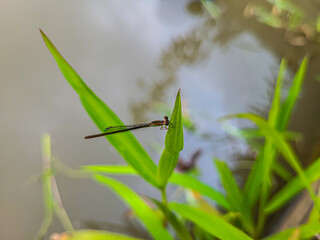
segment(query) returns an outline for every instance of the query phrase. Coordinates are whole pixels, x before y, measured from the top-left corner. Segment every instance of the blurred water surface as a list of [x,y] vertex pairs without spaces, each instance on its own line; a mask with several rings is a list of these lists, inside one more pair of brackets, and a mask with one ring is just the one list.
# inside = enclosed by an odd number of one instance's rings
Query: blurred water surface
[[[105,139],[83,140],[83,136],[97,132],[96,128],[82,107],[76,94],[63,77],[41,38],[38,27],[44,31],[63,55],[98,96],[112,108],[125,123],[137,121],[145,122],[163,118],[153,105],[145,104],[157,98],[169,108],[173,106],[176,92],[180,87],[183,100],[197,126],[199,133],[214,136],[209,141],[189,132],[185,132],[185,148],[181,156],[187,159],[195,150],[202,149],[202,154],[198,164],[202,172],[201,179],[217,187],[217,179],[211,159],[213,155],[230,161],[234,153],[245,153],[248,149],[242,142],[230,143],[216,120],[226,114],[247,111],[254,105],[263,109],[267,107],[270,99],[268,93],[277,73],[279,59],[262,46],[251,33],[243,33],[224,46],[216,44],[209,40],[217,33],[207,17],[191,15],[187,10],[188,0],[162,1],[128,0],[92,1],[76,0],[39,1],[0,0],[0,52],[0,100],[1,115],[0,122],[1,135],[0,142],[1,172],[0,177],[0,239],[31,239],[37,231],[43,218],[43,207],[41,185],[37,180],[41,171],[41,152],[40,137],[46,131],[52,136],[52,153],[70,168],[86,164],[119,164],[124,162]],[[57,181],[64,206],[76,227],[84,228],[100,222],[104,228],[120,232],[131,232],[123,226],[125,205],[109,191],[88,180],[72,179],[58,175]],[[156,162],[159,155],[153,143],[163,144],[165,132],[154,129],[145,129],[134,133]],[[121,177],[123,181],[140,193],[159,197],[158,192],[138,178]],[[174,51],[174,41],[187,43],[184,50],[191,59],[185,62],[171,56]],[[49,233],[64,231],[58,221],[54,221]],[[199,49],[194,47],[198,40],[202,42]],[[194,50],[200,51],[193,55]]]

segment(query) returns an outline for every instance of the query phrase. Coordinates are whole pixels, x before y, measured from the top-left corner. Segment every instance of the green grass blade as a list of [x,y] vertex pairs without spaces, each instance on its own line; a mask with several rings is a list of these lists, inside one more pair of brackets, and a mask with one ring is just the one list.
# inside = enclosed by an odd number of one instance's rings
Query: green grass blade
[[249,236],[232,225],[224,220],[223,218],[213,214],[211,214],[188,205],[177,203],[169,203],[169,207],[176,212],[181,216],[193,222],[199,226],[206,231],[220,239],[224,240],[253,240]]
[[230,210],[230,206],[226,199],[224,195],[215,189],[210,186],[191,176],[184,174],[178,173],[174,173],[170,179],[169,178],[170,183],[194,190],[203,195],[208,197],[217,203],[218,205],[226,210]]
[[304,81],[308,63],[308,59],[309,58],[305,57],[300,65],[300,66],[293,80],[293,84],[288,93],[288,95],[284,103],[282,104],[281,109],[280,116],[278,117],[277,128],[278,130],[283,131],[286,127],[288,123],[292,113],[293,108],[300,93],[302,88],[303,81]]
[[169,153],[175,153],[180,152],[183,148],[184,143],[183,140],[183,130],[182,113],[181,104],[180,89],[177,94],[174,109],[171,116],[170,121],[170,123],[168,131],[166,135],[165,142],[165,147]]
[[173,172],[175,168],[178,161],[179,153],[183,148],[183,128],[182,113],[181,106],[180,89],[177,94],[177,95],[173,112],[170,119],[170,123],[169,128],[166,135],[165,142],[165,149],[164,149],[160,159],[156,174],[157,176],[157,181],[159,185],[163,188],[165,187],[169,178]]
[[166,217],[167,219],[175,230],[177,234],[181,240],[192,240],[192,238],[188,230],[187,229],[184,225],[167,206],[167,205],[155,199],[150,199],[155,203],[156,203],[159,208]]
[[[41,31],[42,36],[48,48],[52,54],[66,79],[78,94],[85,109],[96,125],[102,132],[108,125],[121,125],[123,124],[113,111],[100,99],[96,96],[92,90],[87,86],[76,72],[63,57],[45,34]],[[117,135],[113,135],[106,137],[109,141],[125,160],[129,164],[147,181],[156,186],[156,166],[150,157],[132,134],[130,132]]]
[[[299,227],[300,231],[299,239],[310,239],[314,237],[316,235],[320,233],[320,223],[319,221],[315,221],[301,226]],[[280,240],[289,239],[297,228],[289,228],[291,229],[287,229],[279,233],[277,233],[271,236],[269,236],[263,239],[264,240]]]
[[[278,192],[274,195],[274,197],[270,200],[265,209],[266,212],[271,214],[277,210],[281,207],[285,205],[288,201],[302,190],[303,190],[305,186],[301,179],[297,176],[296,176],[289,182]],[[310,184],[320,178],[320,158],[319,158],[314,162],[304,171],[304,175],[306,176],[306,180],[308,184]]]
[[[221,207],[226,210],[230,210],[230,207],[223,194],[206,184],[191,176],[185,174],[177,173],[173,173],[169,180],[171,184],[182,186],[182,187],[191,189],[198,192],[204,196],[208,197],[217,203]],[[94,171],[102,173],[110,174],[123,175],[137,175],[136,171],[130,166],[116,165],[117,166],[107,165],[90,165],[86,166],[82,166],[85,171]]]
[[249,212],[249,209],[245,207],[244,203],[244,199],[242,194],[234,178],[232,173],[225,162],[215,159],[215,163],[219,172],[221,181],[224,188],[226,192],[226,198],[231,208],[231,210],[238,212],[241,214],[240,218],[246,230],[251,233],[253,232],[253,224],[252,219]]
[[319,201],[316,197],[315,194],[307,180],[307,178],[304,173],[302,169],[301,164],[298,159],[298,158],[290,145],[286,142],[281,134],[270,127],[266,121],[262,118],[254,114],[246,113],[241,114],[235,114],[226,118],[243,118],[248,119],[255,123],[260,129],[264,131],[266,137],[277,149],[283,156],[293,169],[296,171],[304,186],[308,191],[311,197],[317,206],[318,210],[320,210],[320,205]]
[[281,91],[284,77],[285,77],[286,68],[287,64],[285,60],[286,59],[282,59],[279,71],[275,89],[274,94],[274,95],[270,111],[269,112],[268,122],[270,125],[271,126],[275,126],[277,122],[279,116],[281,105]]
[[79,231],[75,231],[68,233],[66,237],[62,239],[69,240],[115,240],[143,240],[140,238],[138,238],[126,236],[121,234],[98,230],[77,230]]
[[227,198],[227,200],[233,211],[241,212],[243,205],[242,199],[242,195],[239,188],[238,187],[234,178],[226,163],[217,159],[215,159],[215,163],[219,172],[221,181],[224,188],[226,192]]
[[82,166],[82,170],[83,169],[86,171],[93,171],[110,174],[123,175],[137,175],[137,173],[131,166],[125,165],[89,165],[85,166]]
[[142,198],[128,187],[122,183],[114,179],[104,176],[98,174],[94,174],[94,179],[98,182],[114,191],[134,212],[137,217],[142,221],[150,233],[155,239],[160,240],[167,240],[165,239],[173,240],[172,236],[169,233],[164,227],[160,217],[156,213],[155,211],[148,206]]
[[263,177],[262,179],[264,169],[263,168],[263,155],[264,157],[263,150],[258,155],[255,162],[254,161],[253,167],[249,174],[248,178],[245,185],[243,193],[244,199],[245,204],[251,209],[253,205],[254,205],[260,194],[262,181],[263,181]]
[[[253,169],[250,173],[244,189],[245,202],[248,208],[251,210],[262,190],[263,199],[267,197],[268,186],[267,188],[266,184],[270,182],[269,178],[271,167],[276,155],[275,150],[273,146],[270,142],[266,141],[263,151],[259,155],[254,165]],[[277,123],[277,118],[278,120],[281,104],[281,91],[282,85],[286,70],[287,63],[283,58],[280,66],[273,99],[271,108],[269,112],[269,117],[268,122],[271,126],[275,126]],[[264,136],[263,132],[260,128],[258,132]],[[263,182],[265,186],[261,188],[261,184],[263,184]]]
[[280,177],[287,182],[292,178],[292,174],[283,166],[277,161],[274,161],[274,164],[272,166],[272,171],[273,171]]

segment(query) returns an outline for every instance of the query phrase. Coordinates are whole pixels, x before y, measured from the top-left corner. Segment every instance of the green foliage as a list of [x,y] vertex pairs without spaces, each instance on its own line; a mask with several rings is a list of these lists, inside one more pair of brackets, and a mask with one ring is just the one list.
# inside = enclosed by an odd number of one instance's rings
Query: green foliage
[[94,240],[137,240],[141,240],[143,239],[130,237],[123,235],[105,231],[91,230],[77,230],[79,231],[75,231],[70,234],[66,234],[63,239],[68,240],[89,240],[87,239]]
[[[239,118],[248,119],[257,125],[258,129],[237,130],[231,127],[226,127],[230,132],[246,140],[258,138],[265,141],[256,147],[257,158],[247,178],[243,189],[239,187],[233,174],[225,162],[215,158],[215,162],[225,194],[220,192],[190,175],[174,172],[180,152],[183,148],[183,123],[181,105],[180,91],[178,91],[165,141],[165,147],[160,158],[159,167],[155,164],[133,135],[129,133],[106,137],[129,165],[123,166],[113,166],[97,165],[85,166],[79,171],[88,173],[97,182],[110,189],[131,208],[135,215],[144,225],[154,239],[212,239],[260,239],[268,222],[268,216],[284,206],[288,201],[302,190],[307,189],[315,204],[312,214],[308,223],[264,238],[269,240],[284,239],[304,239],[309,238],[320,232],[319,215],[320,206],[318,198],[310,184],[320,178],[320,159],[318,159],[305,170],[302,167],[300,160],[288,141],[298,135],[286,130],[293,108],[300,93],[308,62],[305,58],[295,76],[287,97],[283,100],[281,94],[282,84],[286,70],[286,61],[282,61],[271,107],[268,119],[249,113],[236,114],[222,119]],[[84,107],[93,121],[101,131],[108,125],[123,124],[110,108],[98,98],[60,54],[48,38],[41,32],[47,46],[54,57],[64,76],[78,94]],[[162,195],[162,201],[150,197],[156,206],[152,207],[140,196],[127,186],[109,176],[114,174],[140,176],[159,190]],[[74,231],[64,223],[65,229],[71,233],[67,239],[135,239],[106,232],[85,230],[81,231]],[[167,201],[166,191],[168,183],[181,187],[189,194],[193,194],[193,204],[184,204]],[[47,174],[44,178],[44,196],[47,215],[44,227],[41,228],[41,234],[45,233],[51,221],[54,208],[53,196],[49,179]],[[273,185],[275,172],[288,182],[270,200],[270,193],[274,190]],[[277,158],[281,155],[298,175],[293,177],[281,164]],[[209,200],[213,200],[221,209],[217,210],[211,206]],[[51,156],[50,148],[44,147],[46,156]],[[289,12],[284,4],[278,1],[278,6]],[[68,219],[61,210],[61,222]],[[210,1],[201,1],[206,4],[210,7]],[[50,167],[47,172],[51,173]],[[172,228],[168,228],[169,223]]]
[[116,180],[109,177],[103,176],[98,174],[94,174],[94,179],[105,186],[112,189],[121,199],[127,203],[127,204],[142,221],[145,225],[154,238],[155,239],[163,240],[168,239],[173,239],[163,225],[161,219],[151,207],[149,207],[145,201],[136,193],[128,187],[122,183]]
[[187,205],[173,202],[169,204],[169,207],[175,211],[180,215],[195,223],[200,226],[206,231],[219,238],[229,240],[231,239],[236,240],[250,240],[252,239],[243,232],[238,229],[226,221],[222,218],[213,214],[206,212],[194,207]]
[[[70,65],[62,56],[46,35],[41,31],[44,40],[48,48],[54,57],[61,71],[66,79],[78,94],[85,109],[101,132],[109,125],[123,125],[122,121],[118,118],[114,112],[99,98],[93,92],[83,81],[80,77]],[[111,135],[106,137],[109,141],[124,159],[129,164],[147,181],[157,187],[156,176],[156,166],[150,157],[132,134],[129,132],[121,135]]]
[[170,123],[168,131],[166,135],[165,142],[165,148],[160,158],[159,165],[157,169],[157,182],[161,188],[165,188],[168,180],[174,170],[178,160],[179,153],[183,148],[183,130],[182,113],[181,106],[180,89],[177,95],[175,104],[173,112],[170,119]]

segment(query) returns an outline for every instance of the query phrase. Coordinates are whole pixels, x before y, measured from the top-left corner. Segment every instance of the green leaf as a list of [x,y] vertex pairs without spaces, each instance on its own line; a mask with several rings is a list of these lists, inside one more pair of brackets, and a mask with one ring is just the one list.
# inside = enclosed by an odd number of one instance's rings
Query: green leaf
[[252,208],[259,196],[261,191],[261,185],[263,181],[263,175],[264,177],[263,170],[264,172],[263,165],[263,155],[264,157],[263,150],[258,154],[258,155],[253,165],[253,167],[251,171],[250,172],[243,191],[244,201],[246,205],[250,209]]
[[77,231],[76,231],[65,234],[63,239],[68,240],[141,240],[143,239],[131,237],[116,233],[109,232],[105,231],[95,230],[79,230]]
[[184,143],[183,142],[183,132],[182,111],[181,106],[180,89],[177,94],[174,109],[171,116],[170,121],[170,123],[168,131],[166,135],[165,142],[165,147],[168,152],[173,153],[177,153],[181,151],[182,151]]
[[[309,239],[320,233],[320,223],[319,221],[315,221],[304,225],[302,225],[299,227],[300,231],[299,239]],[[294,227],[294,228],[287,229],[281,232],[267,237],[262,240],[278,240],[289,239],[297,228]]]
[[174,170],[178,161],[179,153],[183,148],[183,131],[182,112],[181,108],[180,89],[177,94],[177,95],[173,112],[170,119],[170,123],[168,131],[166,135],[165,142],[165,149],[164,149],[160,159],[156,174],[157,176],[157,182],[163,189],[167,183],[169,177],[170,177]]
[[172,226],[175,230],[181,240],[192,240],[192,238],[189,233],[185,226],[183,224],[168,207],[164,204],[155,199],[151,198],[151,200],[155,203],[156,203],[159,208],[164,214]]
[[[265,210],[266,212],[271,214],[281,207],[285,205],[288,201],[302,190],[303,190],[305,186],[301,179],[297,176],[296,176],[280,190],[274,196],[269,202],[266,207]],[[320,178],[320,158],[319,158],[314,162],[304,171],[304,175],[306,176],[306,180],[308,184],[310,184]]]
[[284,76],[285,78],[285,74],[287,66],[285,59],[282,59],[279,71],[275,89],[274,94],[274,95],[270,111],[269,112],[268,122],[270,125],[271,126],[275,126],[277,122],[278,119],[281,106],[281,92]]
[[281,107],[280,116],[278,117],[277,128],[279,131],[283,131],[286,128],[292,113],[293,108],[300,93],[302,88],[303,81],[304,81],[308,63],[308,59],[309,58],[305,57],[300,65],[300,66],[293,80],[293,84],[288,93],[288,95],[285,101],[282,105]]
[[318,200],[315,195],[315,194],[307,180],[307,179],[302,169],[301,164],[298,159],[298,158],[290,145],[284,140],[283,136],[269,126],[267,122],[262,118],[254,114],[246,113],[241,114],[235,114],[226,118],[243,118],[248,119],[255,123],[260,129],[264,131],[267,139],[272,142],[272,143],[283,156],[294,170],[298,173],[299,177],[303,183],[304,186],[308,191],[311,197],[317,206],[318,210],[320,209],[320,204]]
[[[276,155],[275,150],[273,146],[270,142],[266,141],[264,147],[259,154],[250,173],[245,185],[244,190],[245,203],[248,208],[252,209],[258,198],[260,195],[262,198],[262,193],[264,200],[267,196],[268,186],[266,186],[270,181],[269,177],[271,168],[275,159]],[[278,119],[280,115],[281,105],[281,89],[286,70],[287,63],[283,58],[280,66],[273,99],[271,108],[269,112],[269,117],[268,121],[270,125],[274,127],[277,123]],[[263,136],[265,136],[264,132],[260,128],[256,131]],[[262,183],[265,183],[264,188],[261,187]],[[260,192],[263,191],[263,193]]]
[[[210,198],[218,204],[218,205],[226,210],[230,210],[230,207],[225,198],[224,195],[210,186],[189,175],[178,173],[173,173],[169,180],[171,184],[177,185],[194,190],[205,196]],[[90,165],[82,167],[87,171],[95,171],[103,173],[111,174],[124,175],[137,175],[136,171],[130,166],[116,165],[118,166],[106,165]]]
[[243,196],[231,172],[226,163],[217,159],[215,159],[215,163],[219,172],[222,184],[226,192],[227,197],[226,198],[231,208],[231,210],[241,213],[241,214],[240,218],[244,226],[248,232],[252,233],[253,231],[253,224],[252,219],[249,213],[249,209],[245,207],[244,202]]
[[178,173],[174,173],[170,179],[169,178],[170,183],[194,190],[205,196],[209,197],[210,198],[214,201],[221,207],[222,207],[226,210],[230,210],[230,207],[223,194],[218,191],[210,186],[191,176],[184,174]]
[[221,14],[221,10],[219,6],[213,1],[204,0],[200,0],[201,2],[208,12],[212,17],[213,19],[217,19],[219,18]]
[[216,215],[205,212],[194,207],[189,206],[184,204],[176,203],[169,203],[169,207],[183,217],[193,222],[199,226],[206,231],[222,240],[224,239],[228,240],[232,239],[233,240],[253,240],[249,236],[232,225],[224,220],[223,218]]
[[292,176],[290,172],[277,161],[274,161],[274,164],[272,166],[272,170],[280,177],[287,182],[292,178]]
[[131,166],[125,165],[88,165],[86,166],[82,166],[83,169],[88,171],[92,171],[101,172],[109,174],[126,175],[137,175],[137,173]]
[[238,187],[234,178],[226,163],[217,159],[215,159],[215,163],[217,167],[218,171],[220,175],[221,181],[227,196],[227,200],[230,205],[232,210],[236,211],[241,212],[243,205],[242,198],[243,198],[239,188]]
[[[116,115],[101,99],[97,97],[91,89],[87,86],[76,72],[62,56],[46,35],[40,30],[44,40],[48,48],[52,54],[66,79],[78,94],[85,109],[96,125],[102,132],[108,125],[124,125]],[[152,160],[130,131],[127,133],[112,135],[106,137],[123,158],[146,180],[155,186],[157,186],[156,179],[156,166]]]
[[165,148],[160,158],[159,165],[157,169],[157,179],[159,186],[165,187],[169,178],[173,172],[176,165],[178,161],[179,153],[171,153],[166,150],[166,148]]
[[101,184],[110,188],[132,209],[138,218],[140,218],[150,233],[155,239],[162,240],[168,239],[173,240],[173,239],[169,233],[164,227],[162,223],[161,219],[145,202],[142,198],[128,187],[122,183],[114,179],[104,176],[98,174],[94,174],[94,179]]

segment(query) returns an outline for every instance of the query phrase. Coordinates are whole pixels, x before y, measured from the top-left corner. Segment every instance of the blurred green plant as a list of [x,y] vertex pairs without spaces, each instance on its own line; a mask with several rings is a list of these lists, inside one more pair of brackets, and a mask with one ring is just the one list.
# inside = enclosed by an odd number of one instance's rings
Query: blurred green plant
[[[303,169],[297,155],[288,141],[293,135],[288,133],[286,129],[296,101],[300,93],[306,70],[308,59],[304,58],[295,76],[291,87],[285,100],[281,102],[281,88],[286,69],[286,61],[282,61],[271,107],[267,120],[254,114],[246,113],[224,117],[221,122],[232,118],[245,118],[255,123],[259,129],[250,132],[240,131],[236,133],[245,139],[257,137],[265,139],[263,145],[256,149],[257,157],[243,188],[239,187],[231,171],[225,162],[215,158],[215,162],[225,193],[220,192],[190,175],[174,172],[179,153],[183,148],[183,134],[180,90],[178,92],[170,121],[174,124],[169,127],[165,140],[165,148],[162,153],[158,167],[154,163],[143,148],[131,133],[112,135],[106,137],[128,164],[124,166],[97,165],[83,166],[79,172],[89,174],[94,181],[110,189],[131,208],[133,212],[154,239],[225,239],[229,240],[260,239],[307,239],[311,238],[320,232],[319,212],[320,208],[319,199],[315,194],[310,184],[320,178],[320,158],[316,159],[307,169]],[[41,31],[43,37],[48,48],[54,57],[64,76],[78,94],[84,107],[98,128],[102,131],[106,123],[113,125],[122,123],[109,107],[98,98],[61,55],[45,34]],[[284,206],[303,189],[307,189],[315,204],[308,223],[263,238],[265,234],[265,229],[269,217]],[[150,198],[155,204],[153,208],[145,199],[121,182],[111,177],[111,175],[134,175],[142,177],[162,193],[162,201]],[[67,239],[137,239],[107,232],[87,230],[75,231],[68,224],[64,224],[66,231],[63,236]],[[53,197],[47,174],[44,174],[44,196],[46,209],[45,227],[41,228],[42,237],[51,221]],[[168,184],[173,184],[183,188],[186,193],[187,203],[168,202],[166,191]],[[275,175],[281,173],[287,180],[287,184],[271,196]],[[280,154],[297,174],[294,178],[284,170],[274,172],[274,166],[283,166],[279,159]],[[48,140],[44,147],[45,154],[50,158],[50,148]],[[44,171],[52,174],[51,167],[45,164]],[[61,221],[68,219],[65,214]],[[213,206],[211,200],[215,202]]]
[[[318,43],[320,38],[319,23],[320,15],[316,8],[319,6],[315,1],[309,0],[305,1],[283,0],[262,0],[258,1],[252,0],[247,0],[242,2],[245,6],[243,10],[243,16],[246,18],[254,18],[260,23],[273,28],[285,30],[285,37],[286,41],[295,46],[301,46],[306,44],[310,40],[314,40]],[[224,1],[201,0],[202,5],[208,12],[213,19],[218,19],[223,14],[221,10],[224,6]]]

